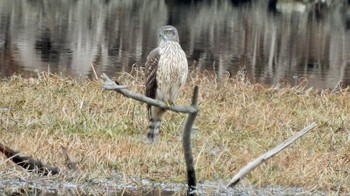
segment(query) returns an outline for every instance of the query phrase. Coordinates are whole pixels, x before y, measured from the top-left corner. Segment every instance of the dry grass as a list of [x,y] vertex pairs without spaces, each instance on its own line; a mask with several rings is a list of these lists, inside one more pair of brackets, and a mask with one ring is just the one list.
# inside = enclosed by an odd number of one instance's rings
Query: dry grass
[[[246,163],[284,140],[313,121],[320,125],[281,153],[256,169],[247,177],[247,181],[258,186],[270,185],[297,186],[325,191],[340,191],[340,193],[350,193],[350,153],[350,98],[350,92],[346,89],[335,92],[324,90],[305,90],[303,86],[278,88],[267,88],[260,85],[249,85],[234,79],[228,79],[216,84],[211,76],[193,73],[178,100],[177,104],[189,104],[194,84],[200,86],[200,113],[195,123],[200,129],[193,137],[194,154],[198,180],[208,180],[229,179]],[[42,73],[35,79],[26,79],[16,76],[0,83],[1,98],[0,103],[0,135],[1,141],[15,149],[64,169],[64,158],[61,152],[60,144],[68,147],[70,155],[77,162],[82,175],[70,180],[83,181],[123,176],[123,183],[135,183],[129,177],[169,182],[185,182],[185,164],[183,158],[181,143],[181,129],[186,115],[167,112],[163,121],[159,143],[151,145],[145,142],[145,134],[147,122],[145,105],[123,97],[115,92],[102,92],[100,81],[79,81]],[[138,72],[131,74],[123,74],[117,80],[129,86],[131,90],[142,93],[143,89],[142,74]],[[6,161],[5,157],[0,155],[0,178],[28,175],[21,169]]]

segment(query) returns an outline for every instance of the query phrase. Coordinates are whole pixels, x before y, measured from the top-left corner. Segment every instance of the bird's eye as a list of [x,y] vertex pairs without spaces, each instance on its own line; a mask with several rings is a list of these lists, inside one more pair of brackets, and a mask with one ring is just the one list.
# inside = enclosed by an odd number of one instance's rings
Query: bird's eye
[[172,32],[172,30],[165,30],[165,32],[164,30],[165,34],[171,34]]

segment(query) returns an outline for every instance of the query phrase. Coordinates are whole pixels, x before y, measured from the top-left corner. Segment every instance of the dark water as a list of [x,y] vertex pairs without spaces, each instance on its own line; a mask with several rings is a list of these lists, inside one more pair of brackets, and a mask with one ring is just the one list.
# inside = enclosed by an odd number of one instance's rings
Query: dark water
[[10,76],[15,73],[28,77],[35,76],[35,70],[63,73],[75,77],[94,77],[91,65],[94,66],[98,75],[104,72],[112,76],[121,71],[129,71],[132,65],[142,66],[148,53],[157,45],[157,31],[162,25],[169,24],[176,26],[179,31],[181,44],[187,55],[191,66],[199,70],[212,69],[220,76],[230,73],[232,77],[244,67],[251,82],[271,85],[281,82],[295,83],[297,78],[307,78],[310,85],[319,88],[333,88],[339,81],[345,86],[350,85],[350,2],[346,0],[335,0],[320,4],[285,3],[285,0],[217,0],[213,1],[205,0],[180,1],[170,0],[6,0],[0,0],[0,77]]

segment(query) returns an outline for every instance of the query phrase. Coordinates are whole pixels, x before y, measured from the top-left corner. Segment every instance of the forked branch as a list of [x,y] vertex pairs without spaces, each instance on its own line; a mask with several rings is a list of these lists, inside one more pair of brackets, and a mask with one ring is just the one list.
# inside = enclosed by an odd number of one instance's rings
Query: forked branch
[[198,106],[198,98],[199,90],[198,86],[195,87],[192,98],[192,102],[190,106],[169,106],[164,102],[149,98],[143,95],[135,93],[126,89],[128,87],[121,85],[119,85],[115,82],[108,78],[107,74],[102,74],[101,77],[104,81],[103,88],[105,90],[114,90],[129,98],[134,99],[138,101],[162,108],[168,110],[175,111],[173,112],[189,113],[185,124],[182,143],[186,165],[187,171],[188,195],[196,195],[196,179],[195,170],[193,162],[193,158],[191,146],[191,135],[192,127],[196,118],[198,111],[199,111]]

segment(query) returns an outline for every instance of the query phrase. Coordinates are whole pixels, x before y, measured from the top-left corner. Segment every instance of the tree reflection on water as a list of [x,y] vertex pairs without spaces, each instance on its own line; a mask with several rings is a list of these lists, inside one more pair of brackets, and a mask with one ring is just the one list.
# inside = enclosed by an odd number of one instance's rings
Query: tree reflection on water
[[15,73],[28,77],[33,76],[33,70],[49,70],[56,73],[63,71],[72,76],[93,76],[91,66],[93,64],[98,74],[105,72],[111,75],[121,71],[129,71],[133,63],[142,66],[148,53],[157,45],[157,34],[159,27],[170,23],[179,29],[181,44],[189,59],[189,64],[200,70],[208,69],[213,70],[220,76],[226,71],[234,75],[245,66],[250,82],[270,85],[286,81],[293,85],[295,78],[307,77],[311,86],[319,88],[333,88],[339,81],[346,85],[350,85],[350,2],[339,0],[322,4],[303,4],[299,2],[277,0],[249,1],[235,0],[201,1],[149,0],[108,0],[104,1],[96,0],[72,0],[49,1],[42,0],[24,1],[2,0],[0,4],[0,76],[9,76]]

